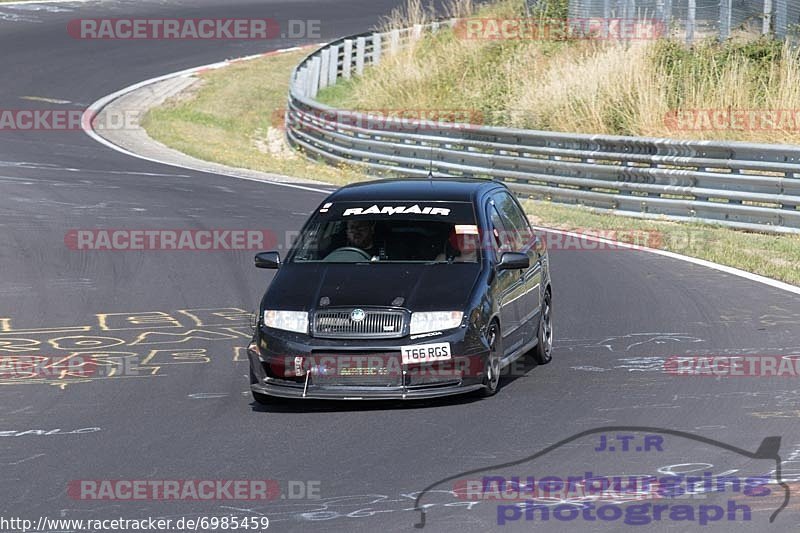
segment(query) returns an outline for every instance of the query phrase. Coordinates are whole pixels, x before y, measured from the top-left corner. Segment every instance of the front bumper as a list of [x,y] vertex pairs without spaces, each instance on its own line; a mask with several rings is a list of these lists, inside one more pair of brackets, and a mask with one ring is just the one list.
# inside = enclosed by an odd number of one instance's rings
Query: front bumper
[[[413,339],[407,338],[384,340],[342,340],[320,339],[262,327],[248,350],[251,370],[251,390],[256,393],[278,397],[293,398],[361,400],[433,398],[467,393],[483,388],[485,362],[488,356],[488,348],[481,336],[467,326],[441,335]],[[417,365],[402,365],[399,347],[417,344],[441,343],[450,342],[452,357],[450,361]],[[345,365],[350,375],[342,377],[343,370],[320,365],[304,366],[302,371],[296,373],[295,357],[305,362],[334,361],[338,358],[349,361],[383,361],[379,374],[371,363],[364,363],[365,369]]]
[[395,389],[385,388],[372,388],[345,386],[320,388],[312,386],[304,393],[304,387],[282,383],[272,382],[268,379],[264,382],[251,385],[251,391],[271,396],[287,398],[355,400],[409,400],[442,397],[463,394],[484,388],[482,384],[465,385],[459,384],[438,387],[428,386],[417,389],[412,389],[403,387]]

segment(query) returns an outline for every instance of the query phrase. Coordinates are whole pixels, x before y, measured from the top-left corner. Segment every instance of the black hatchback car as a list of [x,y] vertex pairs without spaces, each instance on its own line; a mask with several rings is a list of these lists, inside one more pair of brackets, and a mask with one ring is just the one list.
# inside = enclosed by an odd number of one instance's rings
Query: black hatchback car
[[357,183],[332,193],[311,216],[284,260],[276,251],[256,255],[256,267],[278,269],[261,302],[256,330],[249,348],[251,390],[256,401],[266,403],[270,397],[349,399],[404,399],[425,398],[476,391],[487,397],[497,392],[501,370],[529,351],[540,365],[551,360],[553,332],[551,312],[552,298],[547,251],[531,227],[517,200],[502,183],[486,180],[446,178],[417,179],[413,178]]

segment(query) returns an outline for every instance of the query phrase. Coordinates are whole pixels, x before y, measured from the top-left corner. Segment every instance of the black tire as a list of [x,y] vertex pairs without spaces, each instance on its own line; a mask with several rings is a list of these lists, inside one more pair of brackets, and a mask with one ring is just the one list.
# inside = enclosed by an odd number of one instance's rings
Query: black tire
[[552,321],[552,308],[550,292],[547,292],[543,301],[538,330],[538,342],[532,353],[534,360],[540,365],[548,364],[552,359],[553,326]]
[[480,397],[489,397],[495,395],[499,389],[500,373],[500,360],[502,357],[502,339],[499,326],[497,322],[493,320],[486,335],[490,350],[486,362],[484,373],[484,381],[483,379],[484,388],[480,390]]

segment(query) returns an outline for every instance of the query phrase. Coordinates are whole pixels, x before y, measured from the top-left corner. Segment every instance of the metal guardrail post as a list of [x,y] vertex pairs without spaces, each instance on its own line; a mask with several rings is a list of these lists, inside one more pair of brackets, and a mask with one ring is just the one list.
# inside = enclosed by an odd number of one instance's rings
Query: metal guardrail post
[[762,35],[767,35],[771,32],[773,11],[773,0],[764,0],[763,14],[762,25]]
[[319,88],[320,77],[321,71],[321,59],[319,56],[315,56],[312,60],[310,68],[310,88],[308,96],[312,98],[316,98]]
[[376,65],[380,64],[382,51],[382,35],[379,33],[372,33],[372,64]]
[[342,77],[345,79],[350,79],[351,77],[352,60],[353,46],[353,39],[345,39],[344,42],[343,54],[342,71]]
[[306,68],[301,68],[297,70],[297,71],[292,80],[291,89],[298,91],[302,96],[305,96],[306,81],[305,80]]
[[356,41],[356,75],[361,76],[363,73],[365,61],[365,57],[366,39],[363,37],[359,37]]
[[311,73],[308,66],[304,66],[302,72],[301,71],[303,82],[303,96],[307,97],[311,97]]
[[720,0],[720,18],[719,22],[720,32],[720,40],[723,41],[730,37],[732,16],[732,0]]
[[339,45],[334,45],[330,47],[329,65],[328,76],[328,85],[332,86],[337,83],[339,66]]
[[326,88],[328,86],[329,64],[330,60],[331,50],[326,48],[321,51],[320,56],[321,59],[320,64],[320,73],[319,88],[322,89]]

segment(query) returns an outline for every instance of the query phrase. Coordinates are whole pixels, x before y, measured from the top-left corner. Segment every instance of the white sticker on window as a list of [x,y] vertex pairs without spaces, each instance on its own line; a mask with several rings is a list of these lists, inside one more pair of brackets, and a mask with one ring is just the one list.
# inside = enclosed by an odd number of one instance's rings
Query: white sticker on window
[[459,235],[477,235],[479,234],[477,225],[455,225],[455,233]]

